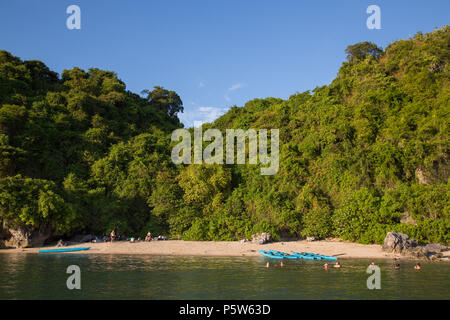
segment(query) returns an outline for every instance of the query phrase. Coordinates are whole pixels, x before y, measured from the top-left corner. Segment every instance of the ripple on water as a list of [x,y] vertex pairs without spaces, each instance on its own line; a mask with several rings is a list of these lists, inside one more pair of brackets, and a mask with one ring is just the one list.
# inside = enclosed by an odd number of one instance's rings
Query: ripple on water
[[[323,270],[323,262],[295,260],[285,262],[285,268],[275,268],[273,263],[280,263],[272,260],[270,268],[266,268],[267,259],[258,257],[193,257],[137,255],[53,254],[44,255],[26,254],[0,254],[0,299],[450,299],[450,263],[422,263],[422,271],[413,270],[414,262],[402,262],[401,270],[394,270],[392,261],[387,260],[377,262],[381,269],[381,290],[367,290],[366,281],[370,275],[365,272],[370,261],[366,259],[342,259],[342,268]],[[82,290],[68,290],[66,286],[67,275],[66,270],[72,263],[81,267]]]

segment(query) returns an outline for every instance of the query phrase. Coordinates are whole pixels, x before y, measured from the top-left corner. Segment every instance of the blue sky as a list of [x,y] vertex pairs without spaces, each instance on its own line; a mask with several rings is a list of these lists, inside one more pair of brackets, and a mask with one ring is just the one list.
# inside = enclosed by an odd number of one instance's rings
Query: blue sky
[[[191,126],[194,121],[212,121],[233,105],[242,106],[246,101],[256,98],[274,97],[287,98],[293,94],[331,83],[344,59],[346,46],[361,41],[371,41],[383,47],[393,41],[413,36],[417,31],[429,32],[450,22],[450,0],[417,1],[413,0],[380,1],[350,0],[337,1],[289,0],[158,0],[105,1],[101,0],[56,0],[34,1],[0,1],[0,47],[25,60],[38,59],[57,72],[76,66],[86,69],[93,67],[115,71],[131,91],[139,93],[144,89],[159,85],[177,92],[183,100],[185,112],[179,117],[186,126]],[[66,8],[73,3],[81,7],[81,30],[68,30]],[[381,30],[368,30],[366,8],[373,3],[381,8]]]

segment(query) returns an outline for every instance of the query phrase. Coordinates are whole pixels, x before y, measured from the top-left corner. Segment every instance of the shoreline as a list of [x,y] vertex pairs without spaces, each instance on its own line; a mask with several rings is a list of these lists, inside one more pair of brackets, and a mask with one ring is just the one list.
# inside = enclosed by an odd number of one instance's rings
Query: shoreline
[[[305,240],[292,241],[272,242],[266,244],[260,245],[249,242],[231,241],[194,241],[172,240],[167,240],[163,241],[140,242],[132,243],[125,241],[94,243],[82,243],[72,244],[62,247],[56,247],[56,244],[37,248],[1,249],[0,253],[37,253],[41,249],[50,249],[90,247],[90,251],[72,252],[76,254],[119,254],[142,255],[175,256],[189,256],[256,257],[261,255],[257,250],[276,250],[290,253],[290,251],[305,252],[312,252],[320,254],[338,257],[339,259],[354,258],[416,260],[416,259],[398,254],[384,252],[381,245],[366,245],[357,243],[338,241],[332,241],[326,240],[309,242]],[[449,261],[450,255],[450,250],[443,253],[442,261]]]

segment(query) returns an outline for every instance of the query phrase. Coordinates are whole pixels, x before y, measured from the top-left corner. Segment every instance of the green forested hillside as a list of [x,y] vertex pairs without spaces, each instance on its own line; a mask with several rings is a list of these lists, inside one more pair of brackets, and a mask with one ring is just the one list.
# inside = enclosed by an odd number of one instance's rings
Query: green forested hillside
[[78,232],[105,233],[115,227],[118,232],[142,236],[148,230],[190,240],[232,240],[248,238],[255,232],[269,232],[276,238],[286,236],[326,238],[335,237],[366,243],[381,243],[387,231],[401,231],[424,242],[449,243],[450,217],[449,159],[450,87],[450,26],[425,34],[418,33],[414,38],[394,42],[383,50],[370,43],[360,43],[346,48],[348,56],[331,84],[307,92],[294,94],[287,100],[272,98],[251,100],[242,107],[233,107],[223,116],[202,128],[280,129],[280,169],[274,176],[261,176],[258,165],[201,165],[175,166],[171,160],[171,131],[181,126],[176,115],[183,110],[181,100],[176,93],[159,87],[146,92],[147,100],[128,91],[113,72],[92,69],[87,72],[79,69],[65,70],[60,77],[38,61],[22,61],[3,50],[0,54],[0,218],[10,226],[51,227],[57,234],[68,235]]
[[[141,230],[143,224],[149,221],[150,214],[147,199],[152,193],[156,172],[164,168],[164,156],[170,154],[168,143],[171,131],[181,126],[176,114],[183,110],[181,100],[175,92],[156,87],[151,91],[146,91],[147,100],[126,90],[125,84],[112,72],[92,68],[87,72],[77,68],[65,70],[60,77],[39,61],[22,61],[5,51],[0,51],[0,218],[10,226],[50,227],[56,232],[68,234],[82,230],[100,233],[115,227],[124,231]],[[125,167],[127,172],[120,172]]]

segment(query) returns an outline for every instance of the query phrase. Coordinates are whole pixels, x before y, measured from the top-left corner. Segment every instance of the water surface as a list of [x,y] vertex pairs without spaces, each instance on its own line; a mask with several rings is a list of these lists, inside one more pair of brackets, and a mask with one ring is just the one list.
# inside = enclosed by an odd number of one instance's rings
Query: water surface
[[[422,270],[418,271],[414,270],[414,261],[401,262],[401,270],[394,270],[392,260],[374,261],[381,267],[381,290],[368,290],[366,283],[367,279],[370,275],[365,272],[370,261],[365,259],[341,259],[342,268],[325,271],[321,262],[313,261],[286,261],[286,268],[275,268],[272,263],[268,270],[265,266],[267,259],[256,257],[195,257],[132,255],[64,254],[36,254],[2,253],[0,257],[0,299],[236,299],[240,300],[251,299],[450,299],[450,264],[445,262],[435,263],[422,263]],[[68,290],[65,281],[70,275],[66,271],[69,265],[78,265],[81,270],[81,290]]]

